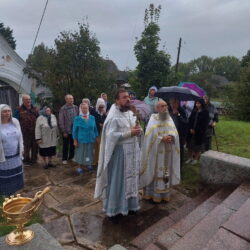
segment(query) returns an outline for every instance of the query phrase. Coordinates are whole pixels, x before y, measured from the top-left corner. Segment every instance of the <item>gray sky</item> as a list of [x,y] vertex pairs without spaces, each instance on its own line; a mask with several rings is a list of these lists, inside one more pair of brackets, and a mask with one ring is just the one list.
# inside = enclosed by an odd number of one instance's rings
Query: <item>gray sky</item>
[[[49,2],[42,26],[37,41],[37,45],[43,42],[50,47],[54,47],[54,40],[62,30],[77,30],[77,23],[82,21],[87,15],[91,30],[96,36],[100,42],[101,54],[105,58],[107,56],[117,64],[118,68],[122,70],[126,68],[134,69],[137,64],[133,49],[135,42],[135,37],[139,37],[144,27],[143,20],[145,8],[153,1],[155,5],[162,4],[162,9],[159,23],[161,30],[160,36],[162,44],[166,44],[167,51],[171,56],[172,65],[176,62],[178,42],[181,36],[183,40],[183,45],[180,57],[180,62],[186,62],[203,55],[214,57],[230,55],[240,58],[247,53],[250,48],[250,0],[244,0],[131,0],[49,0]],[[46,0],[0,0],[0,21],[11,28],[17,43],[17,53],[25,60],[30,52]]]

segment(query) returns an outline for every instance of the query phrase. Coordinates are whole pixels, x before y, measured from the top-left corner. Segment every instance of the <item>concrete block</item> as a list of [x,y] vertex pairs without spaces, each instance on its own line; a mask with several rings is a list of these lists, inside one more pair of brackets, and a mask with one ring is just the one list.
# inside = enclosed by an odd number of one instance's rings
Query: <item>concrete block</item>
[[250,159],[245,158],[236,156],[215,151],[209,150],[201,155],[200,163],[201,173],[201,178],[203,182],[210,184],[240,184],[246,180],[250,180]]
[[46,230],[46,229],[39,224],[34,224],[29,227],[35,234],[35,236],[32,241],[20,246],[10,246],[5,243],[5,236],[0,238],[0,249],[9,250],[33,250],[37,249],[42,250],[63,250],[63,247],[59,244],[57,240],[50,235]]

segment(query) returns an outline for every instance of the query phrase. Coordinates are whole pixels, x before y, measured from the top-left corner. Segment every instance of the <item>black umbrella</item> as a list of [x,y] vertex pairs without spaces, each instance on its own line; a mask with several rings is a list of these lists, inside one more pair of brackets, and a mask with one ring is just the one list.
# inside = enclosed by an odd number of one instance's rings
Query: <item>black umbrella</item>
[[180,100],[186,101],[191,100],[197,100],[201,98],[196,92],[188,88],[175,86],[170,86],[172,87],[161,87],[155,94],[155,96],[166,100],[174,98]]

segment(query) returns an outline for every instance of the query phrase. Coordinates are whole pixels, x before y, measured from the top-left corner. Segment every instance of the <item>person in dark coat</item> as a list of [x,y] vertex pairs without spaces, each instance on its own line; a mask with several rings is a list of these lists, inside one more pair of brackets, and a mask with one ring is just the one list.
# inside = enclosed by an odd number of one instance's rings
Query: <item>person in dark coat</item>
[[180,105],[180,104],[179,100],[175,99],[171,99],[170,102],[169,109],[169,113],[174,122],[175,125],[179,135],[180,149],[180,155],[181,171],[182,173],[182,169],[184,154],[184,147],[188,130],[188,119],[185,111]]
[[200,157],[200,153],[202,152],[204,146],[206,131],[208,126],[209,120],[209,113],[205,106],[205,103],[203,99],[198,99],[195,103],[194,109],[191,114],[188,125],[189,129],[187,137],[187,145],[189,153],[189,159],[185,162],[195,164],[197,163]]
[[23,159],[24,164],[32,164],[37,162],[37,158],[38,148],[35,138],[35,131],[36,121],[39,114],[37,108],[32,105],[30,96],[26,94],[22,96],[22,100],[23,104],[15,110],[14,114],[13,116],[17,119],[19,120],[23,136],[24,146],[24,161]]
[[205,104],[207,111],[208,109],[209,115],[209,124],[207,128],[205,137],[204,150],[207,151],[211,149],[212,141],[212,137],[214,134],[214,129],[219,120],[218,117],[218,112],[214,105],[211,103],[207,95],[203,96],[203,97]]

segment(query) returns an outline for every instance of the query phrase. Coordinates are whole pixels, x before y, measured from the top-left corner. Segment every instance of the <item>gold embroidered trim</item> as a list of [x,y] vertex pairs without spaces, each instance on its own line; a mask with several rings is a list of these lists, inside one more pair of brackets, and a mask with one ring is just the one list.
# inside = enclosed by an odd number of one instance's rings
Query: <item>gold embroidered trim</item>
[[148,148],[146,152],[146,157],[147,157],[143,162],[143,167],[140,173],[141,176],[145,171],[147,167],[147,163],[149,155],[149,153],[151,150],[159,135],[166,134],[171,134],[169,133],[177,135],[177,131],[175,130],[168,131],[164,130],[165,131],[158,131],[154,136],[152,139],[151,143],[150,143]]

